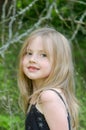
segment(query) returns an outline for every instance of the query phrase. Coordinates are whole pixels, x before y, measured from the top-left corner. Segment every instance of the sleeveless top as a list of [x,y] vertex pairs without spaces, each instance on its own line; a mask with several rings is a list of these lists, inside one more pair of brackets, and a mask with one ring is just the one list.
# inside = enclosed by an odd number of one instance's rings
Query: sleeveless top
[[[37,109],[35,105],[32,105],[29,112],[26,117],[25,124],[25,130],[50,130],[50,129],[43,114]],[[64,101],[61,95],[60,96],[60,92],[59,94],[56,90],[52,89],[48,89],[51,90],[57,93],[57,94],[63,102],[66,108],[67,112],[67,117],[69,130],[71,130],[70,117],[68,110]]]

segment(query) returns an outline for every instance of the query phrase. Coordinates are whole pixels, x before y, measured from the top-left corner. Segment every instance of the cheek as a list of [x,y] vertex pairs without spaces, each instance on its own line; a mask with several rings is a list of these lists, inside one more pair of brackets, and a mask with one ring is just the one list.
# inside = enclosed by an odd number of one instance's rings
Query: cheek
[[22,69],[25,74],[26,71],[26,65],[27,63],[25,59],[23,57],[22,62]]
[[22,66],[23,66],[27,63],[27,59],[24,57],[22,60]]
[[42,67],[46,69],[46,71],[50,72],[51,70],[52,64],[50,62],[46,61],[47,62],[42,63]]
[[50,66],[48,61],[47,60],[43,60],[45,61],[40,62],[42,67],[46,67]]

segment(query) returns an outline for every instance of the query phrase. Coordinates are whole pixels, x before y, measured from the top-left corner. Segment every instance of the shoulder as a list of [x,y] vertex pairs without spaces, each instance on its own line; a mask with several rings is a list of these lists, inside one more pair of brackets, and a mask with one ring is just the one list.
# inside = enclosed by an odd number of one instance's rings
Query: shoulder
[[41,101],[44,101],[42,102],[47,101],[52,101],[56,99],[57,98],[56,93],[49,89],[50,90],[43,90],[45,91],[41,92],[40,97]]
[[[61,91],[53,89],[49,89],[47,90],[43,90],[45,91],[41,92],[40,97],[41,102],[43,103],[47,102],[46,103],[48,102],[53,103],[51,102],[56,102],[57,103],[62,102],[58,94],[57,94],[58,92],[61,96]],[[53,90],[54,90],[54,91],[53,92]]]
[[43,90],[45,91],[41,92],[40,96],[41,104],[40,103],[41,112],[44,114],[45,118],[47,121],[49,125],[49,126],[52,130],[56,130],[57,128],[61,130],[65,130],[69,129],[67,127],[67,114],[64,103],[62,101],[58,95],[55,91],[59,92],[56,90],[54,91],[50,90]]
[[42,108],[50,108],[48,109],[52,108],[52,110],[57,110],[55,109],[59,110],[57,109],[62,110],[66,112],[67,108],[66,104],[67,105],[65,97],[63,93],[61,93],[63,92],[57,89],[49,89],[47,90],[43,90],[45,91],[41,92],[40,96],[40,100]]

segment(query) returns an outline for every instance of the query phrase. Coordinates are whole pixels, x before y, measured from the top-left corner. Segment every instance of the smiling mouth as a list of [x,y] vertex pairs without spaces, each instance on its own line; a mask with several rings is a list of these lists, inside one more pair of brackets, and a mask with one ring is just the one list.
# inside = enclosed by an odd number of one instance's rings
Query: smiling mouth
[[39,68],[33,66],[29,66],[31,67],[28,67],[29,71],[33,72],[34,71],[39,70]]

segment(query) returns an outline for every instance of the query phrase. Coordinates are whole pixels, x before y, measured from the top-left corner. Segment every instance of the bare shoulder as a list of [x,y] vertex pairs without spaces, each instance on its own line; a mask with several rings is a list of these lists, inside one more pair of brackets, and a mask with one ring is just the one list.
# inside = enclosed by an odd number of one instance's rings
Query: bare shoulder
[[[42,102],[49,102],[50,100],[51,104],[53,102],[57,102],[61,100],[57,94],[57,93],[53,91],[50,89],[44,91],[40,94],[40,98]],[[55,89],[55,91],[56,91],[56,90]]]
[[43,90],[45,91],[41,92],[40,97],[42,104],[40,106],[41,109],[40,109],[42,113],[43,113],[48,124],[51,130],[58,130],[56,129],[64,130],[68,130],[67,118],[67,114],[64,103],[62,101],[56,92],[51,90]]

